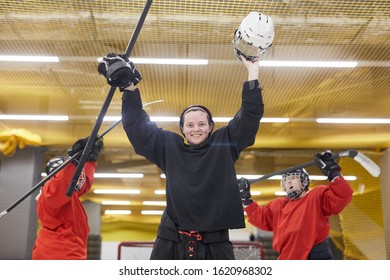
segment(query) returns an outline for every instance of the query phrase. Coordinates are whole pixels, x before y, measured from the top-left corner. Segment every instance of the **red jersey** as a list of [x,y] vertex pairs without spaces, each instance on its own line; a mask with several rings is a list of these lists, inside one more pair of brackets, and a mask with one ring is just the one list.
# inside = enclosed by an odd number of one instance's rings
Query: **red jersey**
[[75,190],[70,198],[66,193],[76,169],[75,165],[70,163],[55,175],[43,186],[36,208],[38,217],[42,225],[42,229],[38,233],[33,250],[32,259],[61,260],[66,260],[87,259],[87,243],[89,231],[88,218],[79,197],[88,192],[92,185],[97,162],[89,161],[85,164],[76,186],[80,190]]
[[248,221],[255,226],[263,230],[269,231],[273,231],[273,249],[279,253],[278,259],[283,260],[301,260],[308,259],[308,256],[313,246],[325,240],[328,236],[330,227],[329,220],[330,215],[340,213],[351,201],[353,192],[349,184],[341,175],[327,186],[324,185],[318,186],[309,191],[304,197],[296,200],[292,200],[287,197],[276,199],[264,206],[260,206],[255,202],[246,207],[245,210],[248,216]]

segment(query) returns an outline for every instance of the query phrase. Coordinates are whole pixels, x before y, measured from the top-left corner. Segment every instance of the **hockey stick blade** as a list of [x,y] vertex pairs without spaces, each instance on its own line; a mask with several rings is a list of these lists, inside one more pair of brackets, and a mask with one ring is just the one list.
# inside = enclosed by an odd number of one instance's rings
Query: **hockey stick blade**
[[[352,158],[360,164],[366,170],[374,177],[378,177],[380,175],[381,171],[380,167],[372,160],[362,153],[358,151],[354,150],[348,150],[349,154],[348,156]],[[341,153],[340,154],[340,156],[343,156]]]

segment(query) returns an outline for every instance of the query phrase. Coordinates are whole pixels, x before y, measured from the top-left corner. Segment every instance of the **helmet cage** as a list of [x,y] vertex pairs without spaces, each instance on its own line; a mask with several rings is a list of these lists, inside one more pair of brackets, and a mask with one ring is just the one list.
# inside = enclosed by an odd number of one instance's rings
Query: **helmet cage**
[[233,44],[233,49],[235,53],[237,58],[240,59],[240,55],[244,56],[246,60],[251,61],[257,60],[263,58],[268,50],[271,48],[272,44],[265,48],[257,47],[253,46],[253,44],[247,42],[242,38],[241,31],[237,29],[234,35]]
[[272,18],[263,14],[256,12],[250,12],[247,17],[243,19],[238,29],[235,31],[233,39],[233,49],[238,59],[241,54],[248,60],[252,61],[263,57],[272,45],[274,37],[274,26]]
[[60,156],[58,156],[51,159],[47,162],[45,170],[47,175],[51,174],[54,170],[56,170],[59,166],[63,164],[65,160],[64,157]]
[[[282,175],[281,184],[282,189],[286,192],[287,197],[291,199],[295,199],[299,197],[302,193],[303,191],[307,191],[309,187],[310,183],[310,179],[308,174],[305,169],[301,169],[290,172],[288,172]],[[298,177],[301,184],[301,188],[299,190],[295,189],[287,189],[285,183],[286,185],[286,179],[290,176],[296,176]]]

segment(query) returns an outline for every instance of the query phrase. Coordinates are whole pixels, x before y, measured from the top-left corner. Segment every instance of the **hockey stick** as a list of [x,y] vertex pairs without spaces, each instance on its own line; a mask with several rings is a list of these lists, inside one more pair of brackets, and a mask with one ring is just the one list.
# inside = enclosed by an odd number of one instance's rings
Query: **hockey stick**
[[[354,150],[347,150],[342,152],[336,153],[333,154],[332,158],[335,159],[342,157],[348,157],[352,158],[360,164],[366,170],[374,177],[378,177],[380,174],[380,167],[373,161],[361,152]],[[283,170],[273,172],[265,175],[259,178],[255,179],[248,180],[251,184],[256,182],[265,180],[273,176],[277,175],[281,175],[298,169],[305,168],[311,166],[316,165],[315,160],[296,165]]]
[[[80,150],[71,157],[69,158],[62,164],[55,169],[51,173],[47,175],[47,177],[39,182],[29,191],[9,207],[5,210],[0,213],[0,218],[8,213],[23,201],[29,196],[42,186],[61,170],[75,158],[80,155],[81,151],[82,150]],[[108,128],[101,134],[97,136],[96,140],[102,139],[101,138],[121,123],[122,119],[120,119]],[[155,101],[149,102],[143,105],[143,107],[159,102],[163,102],[163,100],[157,100]]]
[[[107,94],[107,96],[99,114],[91,134],[88,140],[81,156],[75,172],[73,176],[70,184],[66,193],[67,196],[71,196],[73,192],[79,177],[86,162],[89,154],[95,141],[98,131],[112,99],[114,92],[115,94],[116,87],[111,86]],[[140,18],[138,22],[131,38],[124,53],[130,57],[131,52],[134,46],[143,24],[149,9],[152,3],[152,0],[147,0]]]
[[[82,151],[80,150],[71,157],[70,157],[63,163],[54,170],[44,179],[39,182],[34,186],[24,195],[9,207],[5,210],[0,213],[0,218],[8,213],[23,201],[29,196],[42,186],[61,170],[67,166],[72,160],[78,156],[79,156]],[[121,119],[111,126],[100,135],[97,136],[96,140],[100,139],[106,134],[114,128],[120,123],[121,123]]]

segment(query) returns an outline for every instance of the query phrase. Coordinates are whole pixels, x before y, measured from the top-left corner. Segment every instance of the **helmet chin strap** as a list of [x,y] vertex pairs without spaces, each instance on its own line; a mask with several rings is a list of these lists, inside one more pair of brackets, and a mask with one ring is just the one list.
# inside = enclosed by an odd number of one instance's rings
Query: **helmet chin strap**
[[295,190],[291,192],[285,192],[287,193],[287,197],[290,199],[294,200],[299,198],[305,189],[302,187],[300,191],[295,191]]

